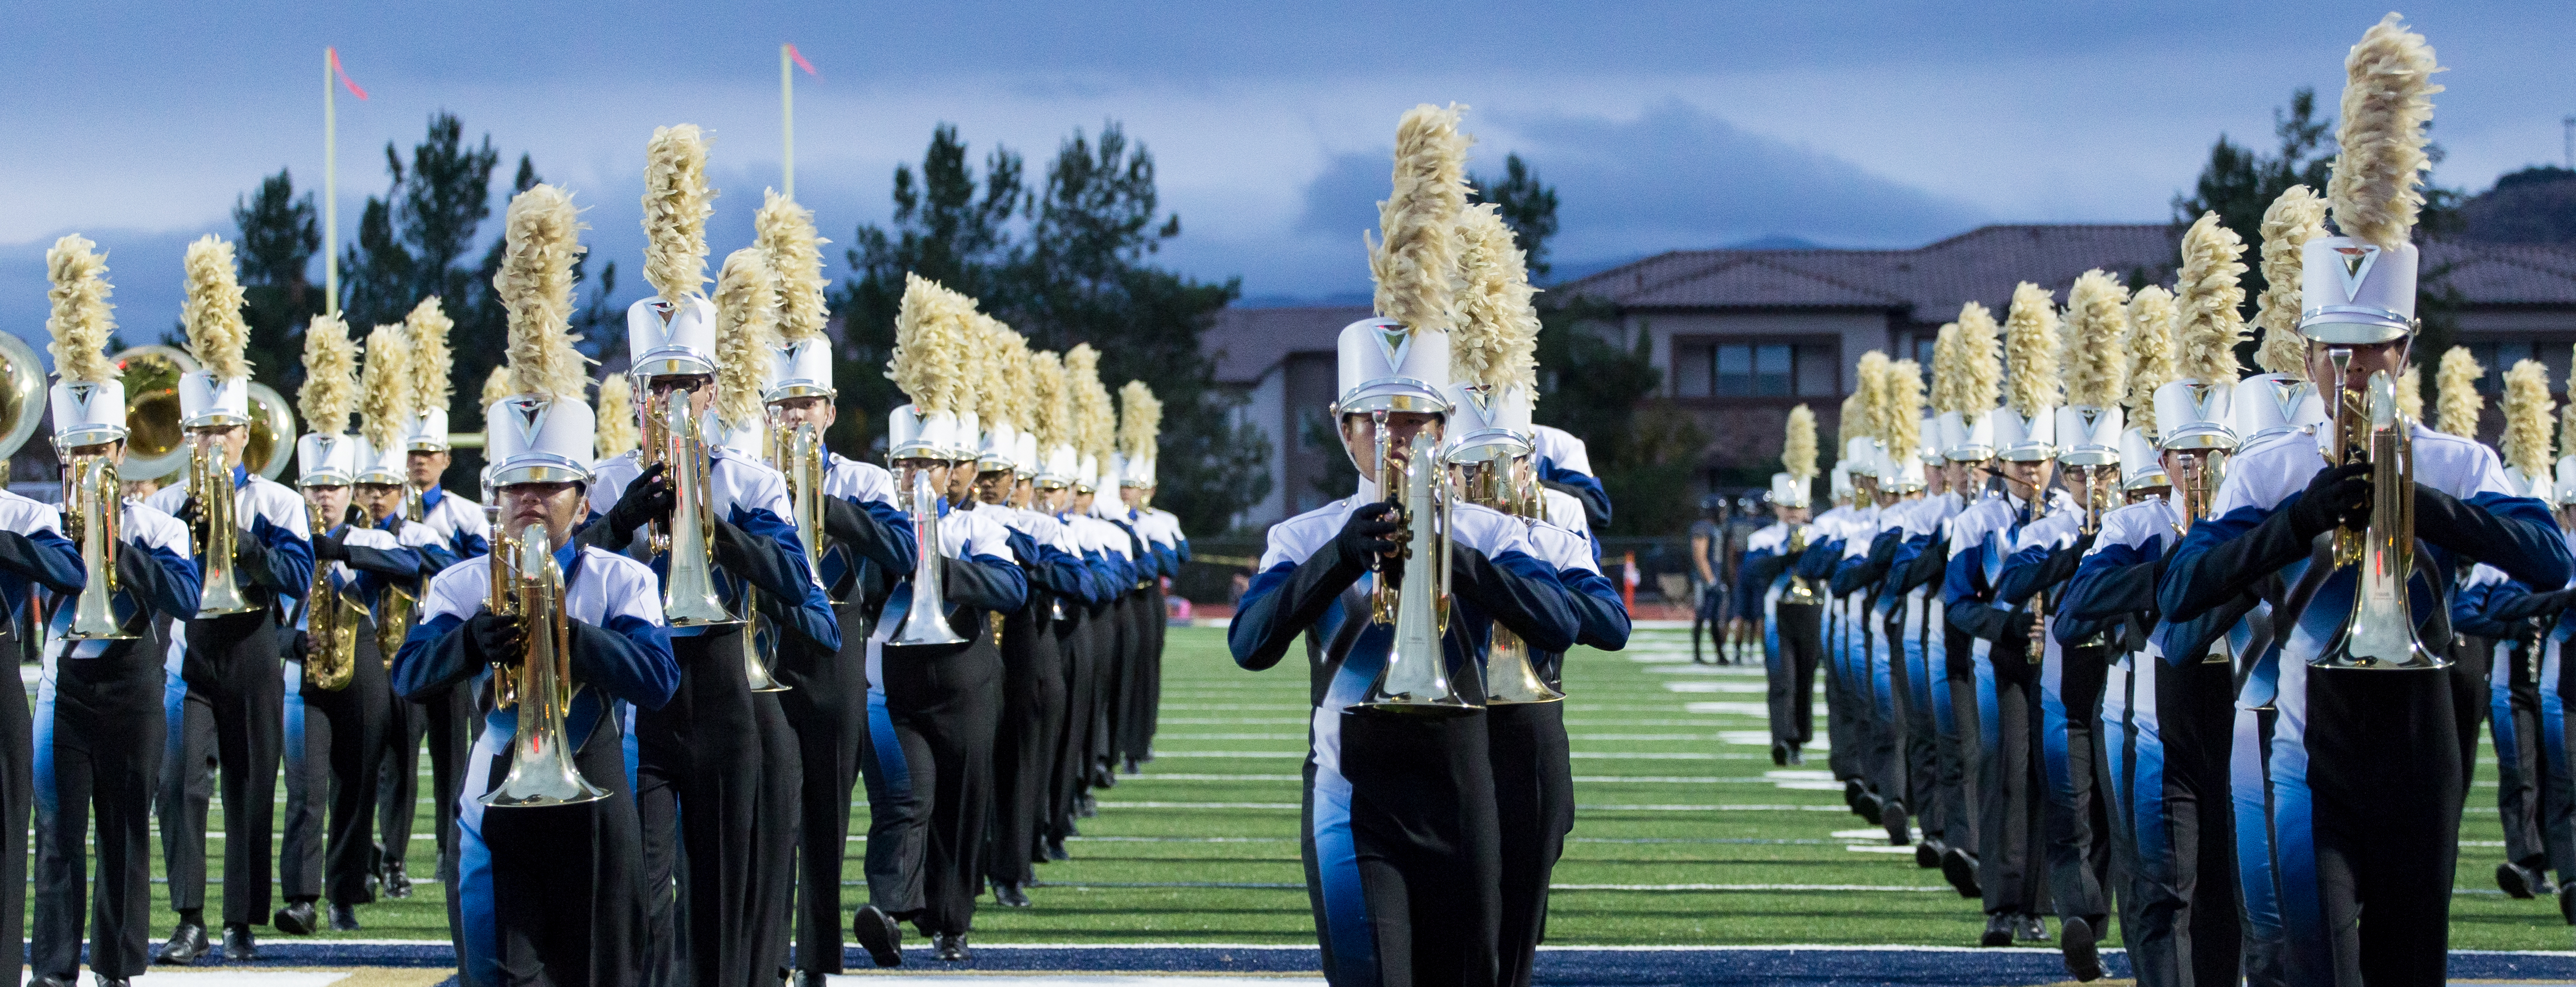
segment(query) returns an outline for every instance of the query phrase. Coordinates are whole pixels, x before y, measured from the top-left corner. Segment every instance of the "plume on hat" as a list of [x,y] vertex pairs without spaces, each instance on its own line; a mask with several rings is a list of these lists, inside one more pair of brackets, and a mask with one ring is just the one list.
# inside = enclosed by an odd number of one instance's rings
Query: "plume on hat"
[[2398,380],[2395,388],[2397,404],[2401,413],[2410,420],[2421,421],[2424,403],[2422,395],[2420,367],[2410,363]]
[[1024,426],[1026,398],[1024,392],[1027,363],[1025,343],[1018,333],[996,318],[979,312],[976,318],[975,344],[969,350],[977,362],[972,376],[980,382],[976,392],[976,411],[985,429],[1007,425],[1016,428]]
[[539,184],[515,196],[507,209],[504,258],[493,282],[507,314],[508,362],[512,372],[511,393],[578,399],[585,395],[587,372],[569,329],[573,292],[573,265],[584,249],[577,240],[583,226],[568,194],[553,185]]
[[409,379],[420,373],[412,362],[405,324],[380,324],[367,338],[361,383],[362,436],[371,447],[382,450],[398,448],[416,409],[411,403],[412,391]]
[[1029,421],[1030,431],[1036,436],[1042,451],[1074,442],[1069,380],[1063,362],[1056,352],[1049,350],[1032,353],[1028,362],[1031,397]]
[[594,451],[597,458],[604,459],[617,456],[640,447],[640,429],[631,381],[625,373],[609,374],[599,385],[595,415]]
[[1159,430],[1163,411],[1161,402],[1144,382],[1132,379],[1121,388],[1118,395],[1119,402],[1118,444],[1120,452],[1130,463],[1157,459]]
[[2050,411],[2061,403],[2061,383],[2058,363],[2061,351],[2052,292],[2030,282],[2018,283],[2005,319],[2005,354],[2009,369],[2006,402],[2017,414],[2029,419]]
[[1847,416],[1839,424],[1838,449],[1846,446],[1852,437],[1885,439],[1887,435],[1885,428],[1889,414],[1887,402],[1891,362],[1882,351],[1871,350],[1863,354],[1858,364],[1858,381],[1854,394],[1850,396],[1858,413],[1857,418]]
[[1920,364],[1911,359],[1893,361],[1888,368],[1878,428],[1883,442],[1892,456],[1907,456],[1920,449],[1924,389]]
[[1492,203],[1469,207],[1458,226],[1464,287],[1459,297],[1457,324],[1452,335],[1452,375],[1456,380],[1481,384],[1499,391],[1516,385],[1536,397],[1535,346],[1541,323],[1531,301],[1536,290],[1529,285],[1525,255]]
[[2268,207],[2261,223],[2261,264],[2267,287],[2258,298],[2255,322],[2261,328],[2261,343],[2255,361],[2266,372],[2305,376],[2307,343],[2297,330],[2302,308],[2302,249],[2308,241],[2324,235],[2325,202],[2304,185],[2292,185]]
[[186,279],[182,318],[193,356],[215,380],[231,380],[249,377],[249,364],[244,355],[249,331],[240,312],[245,304],[243,290],[238,283],[233,245],[209,233],[187,246],[183,263]]
[[2248,337],[2240,312],[2245,295],[2238,278],[2247,268],[2238,259],[2244,250],[2241,238],[2222,224],[2213,210],[2204,214],[2185,232],[2181,247],[2182,266],[2177,287],[2179,370],[2181,377],[2211,384],[2231,384],[2238,379],[2238,363],[2233,349]]
[[1800,404],[1791,409],[1787,417],[1782,458],[1784,471],[1797,480],[1803,482],[1811,480],[1817,475],[1818,441],[1816,416],[1806,404]]
[[[2559,430],[2559,440],[2562,444],[2561,455],[2576,455],[2576,400],[2572,400],[2561,410],[2562,418]],[[2571,363],[2571,376],[2567,384],[2570,394],[2576,394],[2576,363]]]
[[305,329],[303,359],[305,379],[297,391],[298,412],[313,432],[326,435],[345,433],[354,407],[358,370],[357,347],[350,338],[347,324],[337,315],[324,314],[313,317]]
[[997,350],[998,360],[995,388],[1002,396],[1000,421],[1007,422],[1015,431],[1028,432],[1034,427],[1032,421],[1036,402],[1031,354],[1024,336],[997,321],[992,324],[997,328],[1001,343]]
[[2339,150],[2328,189],[2336,225],[2348,237],[2392,249],[2408,241],[2424,200],[2416,185],[2428,167],[2426,127],[2434,109],[2429,96],[2444,90],[2430,78],[2442,70],[2424,37],[2407,29],[2398,13],[2391,12],[2367,31],[2346,58],[2347,82],[2341,98],[2342,123],[2338,135]]
[[979,323],[987,317],[978,311],[976,299],[951,291],[957,344],[951,352],[952,364],[957,371],[952,379],[949,401],[951,409],[961,415],[977,412],[978,395],[986,383],[986,377],[991,371],[986,355],[978,344],[980,337]]
[[2127,290],[2104,270],[2092,269],[2079,276],[2070,288],[2067,313],[2068,325],[2065,376],[2066,398],[2069,405],[2109,408],[2119,403],[2126,388],[2132,355],[2121,345],[2128,331]]
[[647,236],[644,276],[664,302],[676,304],[706,283],[705,266],[708,250],[704,231],[713,196],[703,175],[708,153],[704,136],[695,124],[656,128],[648,144],[642,224]]
[[1934,345],[1933,376],[1930,394],[1931,407],[1935,414],[1966,410],[1964,396],[1966,374],[1959,327],[1955,321],[1942,325],[1936,332]]
[[1996,408],[2001,399],[2003,370],[1998,326],[1989,310],[1977,302],[1967,302],[1963,306],[1958,319],[1963,385],[1961,398],[1965,403],[1960,409],[1972,421]]
[[1869,438],[1870,418],[1870,407],[1867,396],[1858,389],[1844,397],[1839,408],[1834,448],[1837,459],[1846,451],[1852,438]]
[[964,345],[964,312],[959,308],[962,298],[933,281],[908,272],[896,322],[896,339],[886,374],[912,401],[917,410],[924,413],[962,410],[952,403],[959,392],[960,351]]
[[1072,403],[1074,444],[1078,452],[1097,456],[1104,464],[1111,452],[1115,427],[1110,395],[1097,375],[1098,353],[1086,343],[1076,345],[1065,354],[1064,361]]
[[2154,437],[2158,432],[2153,395],[2157,389],[2178,378],[2174,331],[2177,313],[2172,294],[2162,286],[2150,285],[2139,288],[2131,298],[2128,308],[2129,331],[2125,343],[2131,362],[2129,385],[2125,401],[2129,423]]
[[51,286],[48,295],[51,307],[46,326],[52,338],[48,348],[60,378],[67,382],[101,383],[121,379],[121,369],[103,352],[115,329],[105,257],[93,251],[95,244],[76,233],[59,238],[45,256]]
[[716,412],[731,427],[745,427],[760,419],[764,380],[778,342],[779,298],[774,273],[760,249],[750,246],[730,253],[720,268],[715,301],[717,312],[716,341]]
[[1445,108],[1419,104],[1401,117],[1395,148],[1391,198],[1379,203],[1382,243],[1363,238],[1369,250],[1376,312],[1415,332],[1445,332],[1453,328],[1454,282],[1458,268],[1457,218],[1465,208],[1464,162],[1469,139],[1457,129],[1462,106],[1454,103]]
[[2519,469],[2528,478],[2552,477],[2555,404],[2550,394],[2546,366],[2539,360],[2523,359],[2505,373],[2502,406],[2505,422],[2500,448],[2506,463]]
[[2453,346],[2440,358],[2436,374],[2437,396],[2437,431],[2474,439],[2477,433],[2479,418],[2484,406],[2484,398],[2476,390],[2475,381],[2483,377],[2485,370],[2465,346]]
[[825,337],[827,280],[821,275],[822,257],[819,246],[831,242],[816,235],[812,212],[772,190],[765,190],[763,207],[755,214],[755,243],[773,272],[778,300],[778,336],[788,343]]
[[409,354],[411,403],[414,415],[426,410],[446,410],[452,401],[452,354],[448,338],[454,322],[445,314],[440,296],[431,296],[422,300],[405,318]]
[[513,394],[513,380],[509,366],[505,363],[494,367],[488,375],[480,391],[479,398],[481,407],[488,408]]

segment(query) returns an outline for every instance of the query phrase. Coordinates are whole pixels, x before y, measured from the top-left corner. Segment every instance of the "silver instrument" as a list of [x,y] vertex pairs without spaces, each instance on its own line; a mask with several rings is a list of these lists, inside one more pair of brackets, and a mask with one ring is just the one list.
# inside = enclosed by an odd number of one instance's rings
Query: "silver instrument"
[[1438,440],[1426,431],[1416,433],[1401,464],[1390,455],[1385,411],[1375,412],[1380,490],[1395,493],[1405,531],[1401,558],[1421,558],[1421,564],[1397,580],[1381,569],[1372,590],[1371,620],[1395,627],[1386,663],[1359,705],[1382,710],[1417,714],[1448,715],[1480,708],[1458,695],[1448,675],[1442,641],[1449,619],[1449,544],[1447,472],[1438,459]]
[[511,591],[490,601],[496,613],[517,617],[523,626],[523,651],[506,704],[515,704],[518,714],[510,746],[511,765],[503,782],[477,800],[492,808],[561,806],[597,801],[610,793],[586,780],[576,765],[566,723],[577,684],[571,680],[569,622],[565,612],[562,573],[549,550],[547,533],[541,524],[533,524],[495,546],[492,562],[496,584],[506,584]]
[[910,606],[890,644],[906,646],[962,644],[968,641],[949,626],[942,591],[942,549],[939,522],[939,509],[944,493],[934,488],[927,470],[915,470],[912,477],[909,506],[914,527],[917,552]]
[[73,640],[123,640],[139,636],[126,631],[114,612],[113,599],[119,589],[117,568],[122,489],[115,460],[103,454],[71,454],[63,474],[67,506],[63,518],[89,577],[76,600],[70,627],[63,637]]
[[669,554],[663,602],[667,625],[674,627],[720,626],[742,622],[724,604],[715,579],[712,552],[713,511],[709,497],[710,458],[689,389],[673,389],[648,397],[647,464],[662,463],[676,498],[670,519],[652,537],[654,551]]
[[2338,383],[2333,418],[2333,466],[2369,462],[2373,496],[2367,530],[2334,529],[2333,563],[2338,567],[2357,566],[2352,612],[2327,647],[2309,661],[2317,667],[2388,670],[2427,670],[2447,667],[2451,662],[2426,648],[2416,637],[2406,583],[2415,568],[2414,504],[2410,420],[2397,406],[2395,388],[2386,372],[2373,373],[2362,390],[2344,384],[2352,351],[2335,347],[2327,352]]
[[256,609],[242,592],[236,577],[234,562],[240,532],[235,519],[236,501],[231,467],[219,441],[209,438],[190,440],[189,494],[200,506],[200,529],[197,533],[204,578],[198,617],[203,618],[250,612]]

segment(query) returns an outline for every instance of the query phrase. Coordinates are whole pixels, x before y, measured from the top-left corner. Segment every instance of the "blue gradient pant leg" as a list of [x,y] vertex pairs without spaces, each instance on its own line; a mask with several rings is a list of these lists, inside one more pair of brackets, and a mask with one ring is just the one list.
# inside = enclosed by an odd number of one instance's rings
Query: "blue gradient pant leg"
[[2546,847],[2541,834],[2543,779],[2546,773],[2540,717],[2541,696],[2533,673],[2535,654],[2520,646],[2498,647],[2484,685],[2491,711],[2489,721],[2497,763],[2497,803],[2507,860],[2522,867],[2539,868],[2547,865]]
[[2037,914],[2048,906],[2041,893],[2045,870],[2041,799],[2039,667],[2017,653],[1980,655],[1977,666],[1981,753],[1979,768],[1979,880],[1986,914]]
[[2566,724],[2565,681],[2567,670],[2561,640],[2548,639],[2536,676],[2543,757],[2541,812],[2539,829],[2549,865],[2563,877],[2576,871],[2576,771],[2571,771]]
[[2158,984],[2234,984],[2238,978],[2243,923],[2237,900],[2234,796],[2230,758],[2238,719],[2233,703],[2234,675],[2230,664],[2199,661],[2176,665],[2150,653],[2135,662],[2132,723],[2136,731],[2130,817],[2138,856],[2132,884],[2136,921],[2128,937],[2140,980]]
[[2055,913],[2064,918],[2084,918],[2100,930],[2108,911],[2110,850],[2103,834],[2109,825],[2100,794],[2104,787],[2098,716],[2101,691],[2107,672],[2107,652],[2099,646],[2064,647],[2050,634],[2041,671],[2043,809],[2050,891]]

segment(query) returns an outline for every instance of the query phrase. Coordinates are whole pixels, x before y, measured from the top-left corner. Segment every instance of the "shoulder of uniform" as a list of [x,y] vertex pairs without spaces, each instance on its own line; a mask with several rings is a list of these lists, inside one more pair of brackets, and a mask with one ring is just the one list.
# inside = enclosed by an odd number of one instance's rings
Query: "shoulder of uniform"
[[[630,557],[593,546],[585,545],[582,550],[584,568],[598,567],[594,570],[603,576],[651,580],[657,579],[650,567]],[[450,571],[470,564],[471,560],[451,568]],[[491,558],[487,556],[476,556],[477,561]]]

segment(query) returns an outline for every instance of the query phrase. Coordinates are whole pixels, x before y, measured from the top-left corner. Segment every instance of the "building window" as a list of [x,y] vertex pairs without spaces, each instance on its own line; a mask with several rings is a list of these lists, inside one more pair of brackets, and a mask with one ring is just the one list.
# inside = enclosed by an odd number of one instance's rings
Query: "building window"
[[1676,343],[1673,388],[1676,397],[1706,397],[1740,399],[1832,397],[1841,395],[1839,344],[1827,342],[1714,341]]
[[[2522,341],[2478,341],[2463,343],[2485,372],[2477,382],[2478,392],[2493,397],[2502,394],[2504,373],[2521,360],[2538,359],[2547,367],[2551,390],[2554,394],[2565,386],[2570,366],[2571,346],[2565,341],[2540,342]],[[2429,364],[2437,365],[2439,357],[2435,357]]]

